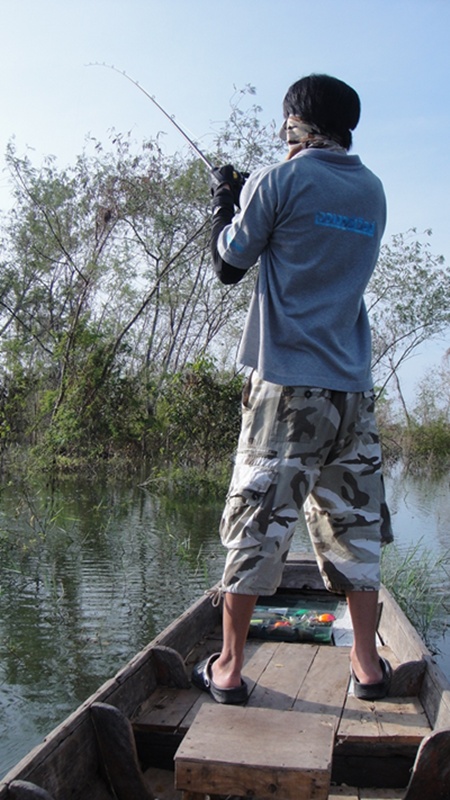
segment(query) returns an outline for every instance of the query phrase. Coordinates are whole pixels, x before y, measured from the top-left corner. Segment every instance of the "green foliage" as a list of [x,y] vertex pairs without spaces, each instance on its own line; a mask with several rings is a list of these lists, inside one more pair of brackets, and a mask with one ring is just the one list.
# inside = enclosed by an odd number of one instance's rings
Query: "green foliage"
[[410,464],[427,468],[434,467],[444,469],[450,466],[450,423],[441,417],[422,425],[412,422],[405,433],[403,451]]
[[200,467],[206,471],[215,462],[228,458],[235,448],[240,427],[240,399],[243,382],[242,377],[238,375],[226,376],[217,372],[212,361],[203,357],[191,364],[182,372],[169,376],[166,380],[156,403],[155,416],[160,433],[160,452],[165,462],[177,466]]
[[416,392],[416,404],[407,417],[407,424],[402,423],[391,402],[378,402],[378,418],[384,450],[387,455],[397,459],[401,457],[406,465],[415,471],[445,471],[450,465],[450,362],[447,354],[440,367],[427,371],[419,383]]

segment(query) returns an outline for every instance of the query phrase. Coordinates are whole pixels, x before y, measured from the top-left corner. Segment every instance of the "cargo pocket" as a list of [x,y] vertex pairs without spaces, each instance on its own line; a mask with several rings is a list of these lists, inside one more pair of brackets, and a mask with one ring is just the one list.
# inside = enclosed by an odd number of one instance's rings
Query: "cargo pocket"
[[241,549],[260,545],[266,533],[273,502],[278,472],[274,469],[257,465],[236,464],[222,519],[220,531],[222,543],[228,549]]

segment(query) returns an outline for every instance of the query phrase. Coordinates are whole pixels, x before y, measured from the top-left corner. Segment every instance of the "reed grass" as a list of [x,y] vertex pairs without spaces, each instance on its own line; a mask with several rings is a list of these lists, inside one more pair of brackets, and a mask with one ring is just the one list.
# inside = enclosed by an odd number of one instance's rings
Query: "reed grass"
[[392,544],[382,552],[382,580],[422,638],[429,649],[434,653],[439,652],[438,642],[450,626],[450,598],[443,587],[449,585],[450,577],[450,549],[443,553],[437,553],[424,545],[422,540],[404,549]]

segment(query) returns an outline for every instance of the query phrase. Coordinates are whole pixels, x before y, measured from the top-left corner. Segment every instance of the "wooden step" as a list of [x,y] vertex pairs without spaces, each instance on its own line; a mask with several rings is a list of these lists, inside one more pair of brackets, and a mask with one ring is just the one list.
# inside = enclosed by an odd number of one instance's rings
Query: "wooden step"
[[266,800],[281,798],[285,800],[328,800],[334,737],[334,727],[329,718],[315,713],[288,711],[278,711],[273,709],[210,705],[205,704],[199,712],[175,755],[175,786],[185,793],[203,795],[207,794],[253,796]]

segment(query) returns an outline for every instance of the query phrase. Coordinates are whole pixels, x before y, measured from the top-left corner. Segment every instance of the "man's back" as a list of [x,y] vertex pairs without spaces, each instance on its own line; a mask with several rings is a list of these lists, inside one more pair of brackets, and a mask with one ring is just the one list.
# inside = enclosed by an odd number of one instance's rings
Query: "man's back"
[[358,157],[311,148],[289,161],[259,171],[251,176],[241,195],[242,210],[219,240],[219,251],[222,258],[236,267],[246,269],[260,257],[259,273],[245,328],[239,356],[242,363],[255,368],[264,380],[287,385],[306,384],[343,391],[364,391],[371,388],[370,365],[370,332],[362,296],[375,266],[385,225],[386,209],[383,189],[380,181],[363,165]]

